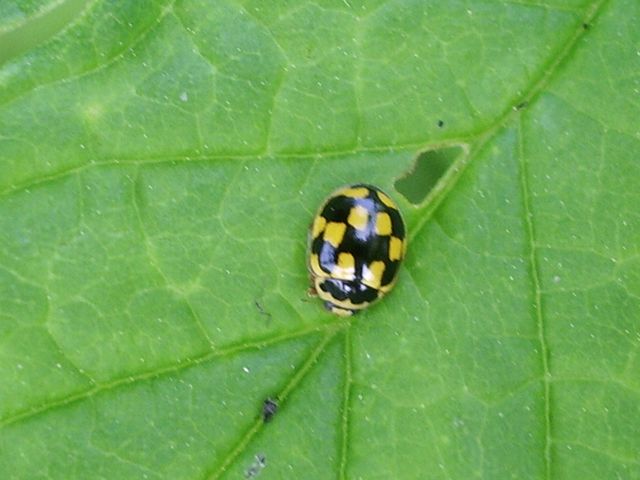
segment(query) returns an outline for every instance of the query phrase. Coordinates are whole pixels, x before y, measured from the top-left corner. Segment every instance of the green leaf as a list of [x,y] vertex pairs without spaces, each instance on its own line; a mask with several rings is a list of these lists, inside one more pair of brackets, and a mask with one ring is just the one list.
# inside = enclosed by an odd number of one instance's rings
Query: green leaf
[[[11,0],[0,5],[0,456],[1,479],[169,478],[174,479],[237,478],[640,479],[640,27],[640,3],[635,0],[445,0],[315,0],[184,0],[103,2]],[[335,187],[352,182],[376,183],[399,202],[409,229],[409,251],[395,291],[364,313],[346,320],[334,317],[307,295],[306,232],[317,206]],[[261,420],[263,401],[277,398],[278,410],[269,424]]]

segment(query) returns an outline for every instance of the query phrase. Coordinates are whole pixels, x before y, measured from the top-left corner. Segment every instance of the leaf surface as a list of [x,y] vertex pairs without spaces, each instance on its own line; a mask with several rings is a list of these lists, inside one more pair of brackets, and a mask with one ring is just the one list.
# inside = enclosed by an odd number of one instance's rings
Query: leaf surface
[[[640,190],[640,27],[640,4],[634,0],[420,1],[201,1],[57,2],[12,0],[0,6],[0,319],[0,475],[6,479],[167,478],[539,479],[640,478]],[[361,182],[379,185],[399,202],[409,229],[409,252],[394,292],[367,311],[346,321],[332,316],[306,295],[305,249],[308,226],[323,197],[340,185]],[[263,401],[277,397],[278,411],[268,424],[261,421]],[[428,161],[454,151],[457,155],[431,171]]]

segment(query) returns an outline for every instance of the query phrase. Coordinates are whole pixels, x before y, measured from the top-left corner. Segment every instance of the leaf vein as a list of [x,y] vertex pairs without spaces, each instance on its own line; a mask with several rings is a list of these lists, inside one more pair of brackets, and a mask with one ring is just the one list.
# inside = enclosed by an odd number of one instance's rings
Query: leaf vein
[[527,254],[531,279],[532,293],[534,301],[534,314],[537,327],[541,361],[543,390],[545,436],[544,443],[544,466],[546,479],[552,479],[551,449],[552,439],[551,408],[551,384],[550,359],[549,348],[546,336],[544,317],[542,309],[542,293],[536,245],[536,233],[530,199],[531,195],[529,182],[528,165],[524,153],[522,127],[522,122],[518,122],[518,153],[519,169],[524,212],[524,222],[525,232],[528,242],[527,246],[528,250]]
[[[296,387],[307,375],[311,371],[326,347],[339,331],[339,328],[331,328],[326,334],[316,347],[310,353],[301,366],[293,372],[288,382],[278,396],[278,400],[281,408],[286,399]],[[244,451],[254,437],[264,425],[262,418],[258,418],[249,428],[232,449],[228,453],[219,465],[214,467],[202,476],[206,480],[214,480],[220,478],[237,457]]]
[[348,452],[349,442],[349,430],[351,407],[351,391],[353,386],[352,361],[351,329],[347,327],[344,337],[344,349],[345,347],[344,360],[345,376],[342,409],[341,436],[339,473],[338,478],[344,480],[348,478],[347,473]]
[[186,295],[183,294],[177,289],[166,275],[161,267],[153,245],[146,231],[140,208],[141,200],[141,191],[142,187],[140,181],[140,169],[138,168],[132,183],[132,193],[131,195],[133,208],[139,232],[142,238],[145,251],[151,266],[158,274],[162,279],[166,287],[179,293],[179,297],[185,304],[196,326],[206,343],[212,348],[214,343],[201,319],[197,313]]
[[339,319],[320,326],[316,326],[284,334],[257,340],[250,343],[246,342],[238,345],[233,345],[213,351],[208,351],[202,354],[140,373],[136,375],[127,375],[105,383],[97,384],[88,389],[16,412],[0,420],[0,429],[19,422],[28,420],[35,416],[81,401],[89,399],[99,394],[112,391],[118,388],[161,377],[167,375],[175,374],[209,361],[225,358],[247,351],[261,349],[293,339],[300,338],[320,332],[332,331],[336,325],[341,323]]
[[160,14],[155,22],[151,22],[149,27],[140,32],[138,36],[132,39],[130,43],[122,46],[113,56],[103,63],[98,63],[86,69],[74,74],[51,81],[38,84],[31,88],[18,93],[14,96],[0,102],[0,106],[5,106],[19,99],[40,88],[50,85],[63,84],[75,79],[82,78],[91,74],[102,70],[115,63],[124,57],[125,53],[142,42],[146,38],[148,34],[154,30],[171,9],[176,0],[171,0],[166,7],[162,9]]

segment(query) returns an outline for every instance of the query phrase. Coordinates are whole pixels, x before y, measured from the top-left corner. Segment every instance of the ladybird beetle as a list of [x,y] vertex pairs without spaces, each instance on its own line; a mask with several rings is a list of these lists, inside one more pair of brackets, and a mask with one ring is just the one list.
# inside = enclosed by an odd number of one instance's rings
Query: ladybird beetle
[[401,262],[405,256],[406,248],[405,225],[397,206],[390,197],[376,187],[364,184],[357,184],[340,188],[328,197],[320,207],[314,219],[309,232],[308,267],[311,278],[311,293],[316,294],[324,301],[326,309],[340,316],[349,316],[365,308],[391,290],[395,283]]

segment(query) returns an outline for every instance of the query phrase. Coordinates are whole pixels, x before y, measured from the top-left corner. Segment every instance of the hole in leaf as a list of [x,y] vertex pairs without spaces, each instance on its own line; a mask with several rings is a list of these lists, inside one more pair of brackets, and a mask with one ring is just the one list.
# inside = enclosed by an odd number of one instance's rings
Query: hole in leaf
[[395,187],[407,200],[413,204],[419,204],[423,201],[454,162],[464,151],[463,145],[450,145],[424,151],[419,153],[415,161],[412,169],[407,174],[400,178],[395,183]]

